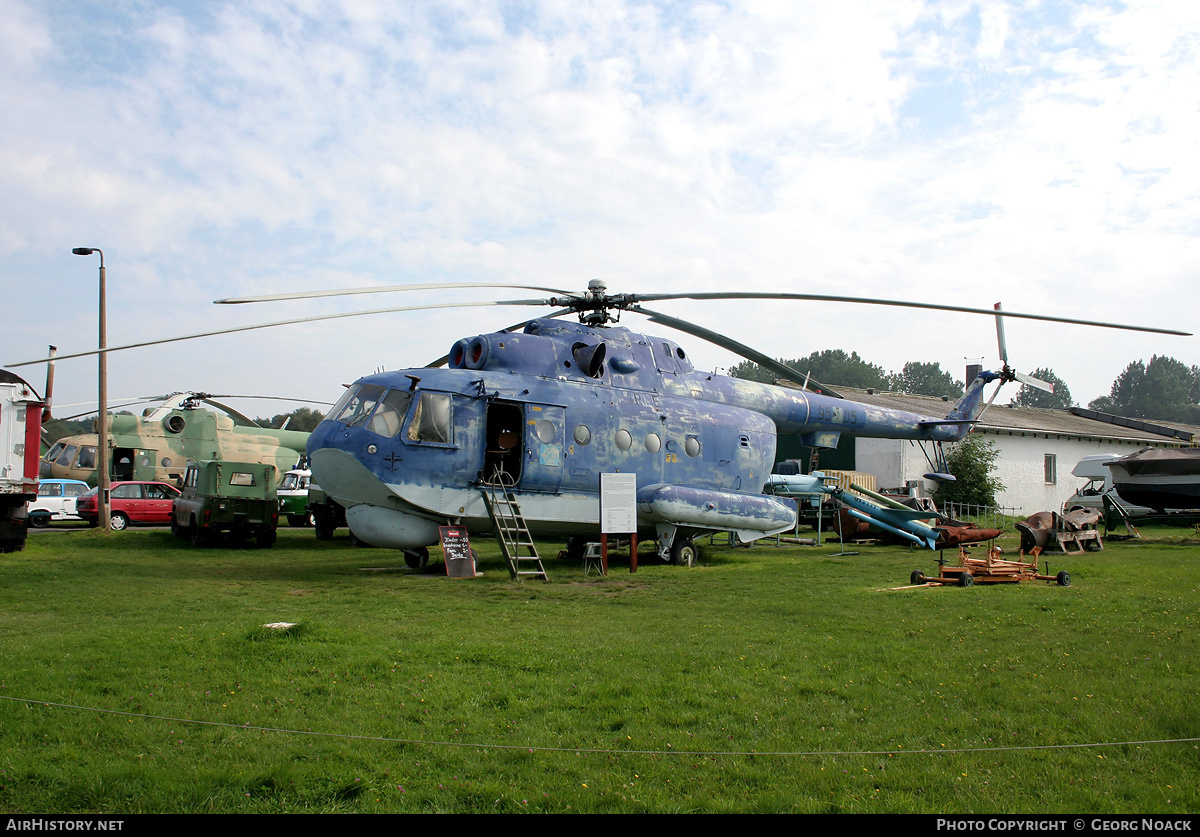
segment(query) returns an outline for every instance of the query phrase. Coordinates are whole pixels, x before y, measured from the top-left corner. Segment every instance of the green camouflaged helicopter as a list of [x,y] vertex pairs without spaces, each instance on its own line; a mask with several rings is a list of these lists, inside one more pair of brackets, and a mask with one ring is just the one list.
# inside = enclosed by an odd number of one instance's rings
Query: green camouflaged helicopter
[[[244,415],[216,401],[208,393],[186,392],[163,397],[159,405],[146,408],[140,416],[121,414],[111,416],[109,429],[112,475],[115,481],[158,481],[178,483],[190,463],[209,458],[274,465],[279,476],[294,467],[304,452],[309,432],[263,428]],[[94,486],[97,481],[97,435],[93,433],[65,437],[55,442],[42,458],[39,471],[42,478],[70,478],[83,480]],[[203,408],[203,402],[218,407],[223,413]]]

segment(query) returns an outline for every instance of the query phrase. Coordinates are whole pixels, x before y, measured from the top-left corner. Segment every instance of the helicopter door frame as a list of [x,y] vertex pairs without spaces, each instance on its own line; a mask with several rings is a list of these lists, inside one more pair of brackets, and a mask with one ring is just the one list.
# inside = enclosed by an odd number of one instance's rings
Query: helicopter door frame
[[484,484],[515,486],[521,479],[524,456],[523,435],[524,411],[522,403],[489,398],[486,408],[485,431],[485,450],[482,480]]
[[557,493],[560,487],[565,463],[564,446],[566,442],[565,433],[565,405],[526,402],[525,406],[524,465],[522,477],[518,484],[522,491]]
[[113,479],[117,481],[133,481],[135,477],[135,471],[138,451],[134,448],[121,446],[112,448],[111,473]]

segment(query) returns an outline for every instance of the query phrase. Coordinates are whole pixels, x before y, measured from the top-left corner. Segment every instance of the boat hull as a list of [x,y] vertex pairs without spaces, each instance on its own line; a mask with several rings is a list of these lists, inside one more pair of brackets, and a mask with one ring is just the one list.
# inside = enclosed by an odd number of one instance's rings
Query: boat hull
[[1143,506],[1159,511],[1200,508],[1200,448],[1164,449],[1149,448],[1107,463],[1113,475],[1113,485],[1121,500],[1128,504]]

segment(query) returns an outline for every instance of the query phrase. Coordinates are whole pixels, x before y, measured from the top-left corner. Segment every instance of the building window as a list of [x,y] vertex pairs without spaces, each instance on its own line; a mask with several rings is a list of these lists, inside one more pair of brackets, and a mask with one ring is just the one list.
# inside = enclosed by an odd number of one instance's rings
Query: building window
[[1044,454],[1044,480],[1047,485],[1057,485],[1056,454]]

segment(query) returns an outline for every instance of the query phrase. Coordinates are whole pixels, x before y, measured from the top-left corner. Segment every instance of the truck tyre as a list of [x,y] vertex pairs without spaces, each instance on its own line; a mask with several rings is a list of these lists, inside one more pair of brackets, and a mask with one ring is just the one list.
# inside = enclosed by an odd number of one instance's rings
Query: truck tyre
[[323,510],[314,510],[312,513],[314,530],[317,540],[327,541],[333,539],[336,528],[332,521],[328,512]]

